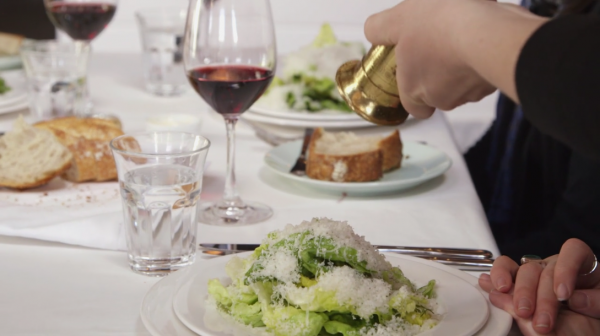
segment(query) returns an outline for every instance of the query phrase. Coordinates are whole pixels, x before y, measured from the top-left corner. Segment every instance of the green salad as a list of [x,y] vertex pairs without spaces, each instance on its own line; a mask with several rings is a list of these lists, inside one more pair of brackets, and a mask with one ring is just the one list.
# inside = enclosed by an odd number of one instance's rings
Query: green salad
[[345,112],[351,112],[351,110],[338,93],[335,82],[335,75],[339,66],[348,61],[362,58],[365,52],[362,42],[339,42],[329,24],[323,24],[319,34],[313,43],[287,55],[283,61],[282,75],[275,78],[267,91],[257,104],[270,108],[306,112],[332,111]]
[[356,235],[347,223],[321,218],[295,226],[289,225],[283,230],[271,232],[253,254],[245,258],[234,257],[225,265],[229,280],[211,279],[208,284],[207,315],[204,319],[208,326],[219,324],[214,321],[217,316],[230,324],[233,328],[225,328],[220,324],[219,330],[236,334],[291,336],[323,336],[328,335],[361,336],[414,335],[434,327],[440,320],[443,312],[435,297],[435,279],[419,288],[404,275],[400,268],[391,266],[380,253],[361,236]]
[[11,88],[6,84],[5,80],[1,77],[0,78],[0,94],[3,94],[11,90]]

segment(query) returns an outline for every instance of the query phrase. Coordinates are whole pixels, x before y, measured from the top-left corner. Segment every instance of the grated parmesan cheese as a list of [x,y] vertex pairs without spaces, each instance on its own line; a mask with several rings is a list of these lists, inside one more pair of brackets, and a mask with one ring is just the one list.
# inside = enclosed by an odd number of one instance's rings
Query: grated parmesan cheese
[[345,221],[336,221],[326,218],[314,218],[310,221],[304,221],[299,225],[295,225],[288,224],[283,230],[275,231],[264,240],[262,244],[273,244],[294,234],[307,231],[312,233],[304,239],[312,237],[324,237],[332,239],[337,247],[349,247],[354,248],[357,252],[358,261],[366,261],[368,269],[379,272],[391,269],[391,265],[380,252],[361,236],[355,234],[351,226]]

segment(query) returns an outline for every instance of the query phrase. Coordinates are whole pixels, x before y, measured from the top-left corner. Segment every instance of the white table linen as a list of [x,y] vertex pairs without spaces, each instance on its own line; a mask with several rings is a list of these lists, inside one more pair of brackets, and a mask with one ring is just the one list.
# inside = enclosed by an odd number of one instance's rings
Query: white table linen
[[[198,237],[203,242],[258,243],[267,232],[302,220],[323,216],[349,221],[357,232],[375,244],[391,244],[483,248],[498,252],[462,157],[455,144],[444,115],[438,112],[432,119],[408,124],[400,128],[404,140],[423,141],[446,152],[453,161],[453,165],[445,175],[406,192],[392,195],[370,198],[346,198],[324,195],[307,189],[293,187],[267,171],[262,165],[263,155],[271,147],[258,139],[250,128],[239,127],[237,141],[237,173],[239,190],[244,199],[264,202],[273,207],[275,215],[266,222],[246,227],[228,228],[200,225]],[[138,309],[145,292],[158,280],[135,274],[128,269],[124,252],[92,249],[15,237],[0,236],[0,265],[3,275],[0,279],[0,335],[148,335],[139,318]],[[142,90],[141,56],[137,55],[119,55],[97,54],[93,59],[90,78],[92,96],[98,111],[117,114],[121,117],[126,131],[142,130],[146,117],[169,112],[199,113],[205,117],[202,133],[212,141],[202,194],[204,200],[218,199],[222,194],[225,166],[225,128],[219,116],[213,116],[192,90],[179,98],[162,98],[151,96]],[[113,237],[113,243],[120,240],[118,202],[114,201],[110,211],[106,210],[95,220],[74,211],[72,220],[61,221],[35,212],[40,209],[33,205],[19,210],[40,223],[47,221],[47,225],[38,225],[38,238],[92,246],[95,237]],[[19,234],[16,221],[6,221],[5,215],[12,206],[0,197],[0,227],[5,235],[35,236],[31,234]],[[7,130],[17,114],[0,116],[0,131]],[[118,248],[118,244],[98,246],[105,249]],[[70,231],[77,226],[82,239]]]

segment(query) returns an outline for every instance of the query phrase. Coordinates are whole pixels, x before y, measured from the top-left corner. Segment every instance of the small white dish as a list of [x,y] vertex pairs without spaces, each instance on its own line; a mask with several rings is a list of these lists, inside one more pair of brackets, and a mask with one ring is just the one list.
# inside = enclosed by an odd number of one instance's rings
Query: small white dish
[[[179,320],[174,311],[173,306],[173,299],[175,295],[184,283],[193,276],[203,272],[212,278],[218,276],[217,274],[207,273],[207,269],[209,260],[198,258],[192,266],[169,275],[158,282],[146,293],[140,308],[140,314],[142,322],[152,336],[197,336],[198,334],[189,329]],[[479,330],[475,335],[478,336],[504,336],[508,334],[512,324],[512,317],[507,313],[493,306],[487,300],[487,304],[490,310],[490,316],[484,327]],[[466,281],[479,291],[482,295],[487,295],[479,288],[477,278],[467,273],[447,267],[443,267],[444,271]],[[414,259],[414,262],[420,263],[427,262],[426,260]],[[405,258],[401,255],[395,255],[391,257]],[[435,264],[431,267],[436,267],[444,265]]]
[[430,146],[408,141],[403,142],[403,158],[401,168],[384,174],[383,179],[372,182],[345,182],[341,183],[311,179],[306,176],[299,176],[289,173],[300,153],[302,141],[293,141],[275,147],[266,154],[264,159],[267,167],[276,174],[296,183],[310,187],[326,193],[353,195],[372,195],[389,193],[407,189],[419,185],[444,173],[449,169],[452,163],[450,158],[442,151]]
[[167,114],[146,118],[146,131],[152,132],[153,131],[175,131],[193,133],[199,133],[202,126],[202,121],[201,117],[190,114],[183,114],[178,113],[174,114]]
[[[489,317],[489,309],[487,300],[478,289],[462,278],[446,270],[450,268],[431,261],[400,255],[386,254],[386,258],[392,265],[400,267],[406,276],[420,286],[424,286],[430,279],[435,279],[437,298],[446,310],[443,318],[434,329],[419,334],[423,336],[441,335],[466,336],[472,336],[485,325]],[[207,282],[213,278],[226,278],[225,265],[232,256],[217,258],[207,261],[201,272],[191,273],[187,281],[183,282],[173,298],[173,309],[176,315],[185,326],[200,335],[207,336],[223,336],[227,333],[213,331],[206,324],[204,317],[206,311],[205,302],[208,293]],[[247,252],[239,257],[248,256]]]

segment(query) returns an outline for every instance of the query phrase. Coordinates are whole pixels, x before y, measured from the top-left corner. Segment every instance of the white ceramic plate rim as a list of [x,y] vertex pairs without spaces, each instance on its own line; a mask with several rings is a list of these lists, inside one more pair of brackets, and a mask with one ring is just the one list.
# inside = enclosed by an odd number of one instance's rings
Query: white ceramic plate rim
[[451,167],[452,161],[445,153],[438,149],[432,147],[409,141],[403,141],[404,146],[403,155],[411,155],[413,148],[423,147],[436,152],[439,156],[445,158],[437,166],[424,172],[421,176],[414,178],[406,178],[393,180],[369,182],[349,182],[341,183],[311,179],[307,177],[303,177],[292,174],[287,171],[283,171],[277,167],[278,164],[292,167],[293,162],[277,162],[278,158],[274,152],[284,146],[296,149],[299,153],[301,145],[301,140],[285,143],[270,150],[265,156],[264,160],[267,167],[273,172],[285,178],[305,184],[318,187],[322,189],[354,191],[362,193],[371,193],[392,191],[414,186],[434,178],[445,173]]
[[0,106],[0,114],[2,114],[20,111],[25,109],[29,107],[29,104],[27,100],[25,100],[20,102],[13,105],[5,106]]
[[333,128],[355,128],[372,127],[376,125],[359,118],[358,119],[341,121],[321,120],[302,120],[290,119],[276,118],[249,111],[242,114],[241,118],[251,121],[281,126],[303,127],[318,128],[316,127]]
[[[489,309],[486,298],[466,280],[446,270],[447,267],[437,263],[420,259],[414,257],[386,254],[386,258],[392,265],[401,267],[410,279],[420,278],[422,284],[431,279],[426,279],[420,273],[427,273],[429,277],[434,277],[438,282],[438,294],[442,303],[448,310],[442,320],[436,328],[424,332],[418,335],[427,336],[440,335],[441,332],[452,330],[452,335],[458,334],[468,336],[473,335],[485,325],[489,317]],[[218,269],[217,274],[207,274],[200,272],[193,275],[180,285],[173,298],[173,309],[177,317],[186,327],[200,335],[209,336],[221,336],[227,334],[222,332],[215,332],[206,327],[203,318],[199,316],[204,307],[205,298],[195,293],[199,289],[195,287],[198,282],[205,284],[211,278],[220,278],[227,277],[225,270],[225,264],[234,256],[216,258],[211,261],[212,265],[208,266],[206,270]],[[249,252],[238,255],[241,257],[248,256]],[[447,302],[443,302],[444,298],[454,300]],[[470,303],[466,306],[460,302]]]
[[315,112],[302,111],[284,110],[276,110],[260,104],[260,101],[250,108],[250,111],[259,114],[270,117],[277,118],[311,121],[349,121],[362,120],[361,117],[353,112],[344,112],[332,110],[326,110]]
[[[150,288],[144,297],[140,307],[140,314],[142,322],[152,336],[197,336],[197,334],[190,330],[182,324],[176,316],[172,307],[173,297],[180,284],[184,283],[189,277],[203,269],[207,260],[198,258],[194,265],[163,278]],[[510,330],[512,323],[512,317],[507,313],[493,306],[488,302],[490,309],[490,317],[485,326],[475,335],[480,336],[506,336]],[[479,290],[482,295],[486,295],[478,286],[476,277],[458,270],[446,268],[446,271],[455,275],[463,279]],[[415,260],[418,262],[425,262],[423,261]]]

